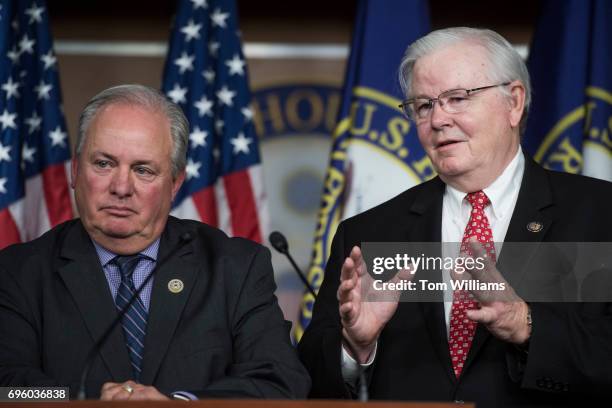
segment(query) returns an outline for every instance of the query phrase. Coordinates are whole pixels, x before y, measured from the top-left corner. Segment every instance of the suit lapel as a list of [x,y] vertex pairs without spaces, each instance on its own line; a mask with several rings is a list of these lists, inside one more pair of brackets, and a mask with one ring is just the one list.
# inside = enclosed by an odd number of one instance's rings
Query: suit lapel
[[[153,384],[161,364],[175,333],[185,306],[196,283],[197,277],[202,266],[195,262],[193,251],[194,245],[193,241],[181,245],[179,236],[182,232],[174,219],[170,218],[166,230],[162,236],[158,260],[161,267],[157,270],[152,291],[146,335],[142,369],[140,381],[144,384]],[[181,282],[183,286],[182,290],[171,291],[169,284],[172,280],[175,283]],[[169,257],[167,261],[162,264],[163,259]]]
[[[513,288],[519,292],[526,265],[536,252],[538,247],[537,243],[542,241],[554,222],[550,210],[553,205],[552,193],[549,181],[544,169],[534,162],[529,156],[525,155],[525,170],[518,197],[504,242],[512,242],[533,243],[533,245],[503,246],[497,265],[504,277]],[[464,370],[468,369],[482,347],[492,334],[484,327],[478,324],[473,342],[466,361]],[[542,229],[534,228],[527,228],[530,223],[540,224]]]
[[[410,208],[410,216],[415,218],[406,237],[409,242],[428,242],[437,243],[441,242],[442,214],[443,197],[445,189],[444,183],[438,177],[423,185],[423,189],[417,197]],[[421,309],[424,322],[431,339],[431,343],[450,380],[455,381],[450,358],[445,320],[443,300],[441,296],[437,301],[431,300],[419,303]],[[419,273],[415,274],[414,280],[425,278],[431,282],[442,282],[442,276],[441,271],[427,271],[427,277],[419,277]]]
[[541,242],[546,235],[553,223],[551,211],[553,204],[552,194],[550,184],[545,171],[530,158],[526,156],[524,177],[517,201],[504,242],[517,242],[534,243],[534,245],[523,245],[519,248],[507,246],[503,248],[499,258],[498,267],[515,290],[520,286],[522,274],[525,266],[538,247],[537,243]]
[[[92,243],[81,223],[77,222],[71,228],[62,244],[61,256],[69,261],[63,266],[59,268],[58,272],[74,300],[91,337],[91,346],[101,338],[116,316],[115,305],[107,281]],[[132,377],[130,364],[121,327],[121,325],[117,325],[107,340],[102,346],[100,352],[102,359],[114,381],[122,381]]]

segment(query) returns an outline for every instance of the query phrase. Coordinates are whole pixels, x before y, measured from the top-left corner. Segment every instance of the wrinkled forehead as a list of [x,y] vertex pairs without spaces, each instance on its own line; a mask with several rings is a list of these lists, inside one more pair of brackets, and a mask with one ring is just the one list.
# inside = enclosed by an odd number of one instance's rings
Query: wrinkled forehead
[[447,90],[459,88],[467,89],[489,85],[491,72],[493,68],[486,48],[478,43],[470,42],[457,42],[434,51],[418,59],[414,66],[411,85],[411,96],[423,96],[434,97]]
[[99,149],[102,145],[106,149],[119,150],[129,148],[135,151],[144,152],[151,152],[151,154],[160,154],[172,148],[172,140],[168,118],[160,111],[139,105],[126,103],[114,103],[102,107],[91,122],[88,130],[83,150],[89,150],[95,146]]

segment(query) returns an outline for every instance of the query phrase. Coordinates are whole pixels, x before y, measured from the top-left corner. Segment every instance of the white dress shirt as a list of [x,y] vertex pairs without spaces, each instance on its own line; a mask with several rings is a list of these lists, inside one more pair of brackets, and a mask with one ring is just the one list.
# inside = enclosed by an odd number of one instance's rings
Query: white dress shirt
[[[501,253],[502,246],[517,200],[524,171],[524,157],[519,145],[518,152],[503,172],[493,183],[483,190],[491,202],[484,210],[492,230],[497,259]],[[459,250],[472,208],[470,203],[465,199],[467,194],[447,185],[443,198],[442,219],[442,242],[449,243],[456,243],[460,245],[444,245],[442,257],[449,256],[455,258],[459,255]],[[450,284],[450,270],[443,270],[443,278],[447,285],[449,293],[445,293],[445,299],[450,299],[444,302],[445,320],[448,334],[452,301],[452,291]]]
[[[498,257],[516,204],[524,172],[525,161],[520,145],[516,155],[502,173],[493,183],[483,190],[489,199],[491,204],[484,209],[492,230],[496,253]],[[457,245],[444,245],[442,256],[458,257],[458,255],[465,228],[470,217],[471,205],[465,198],[467,194],[447,185],[443,197],[442,220],[442,227],[441,236],[444,243],[457,243]],[[342,346],[341,370],[344,381],[353,384],[358,378],[358,364]],[[448,334],[452,301],[452,289],[450,289],[450,274],[449,270],[443,270],[443,278],[447,285],[449,293],[445,293],[445,298],[450,300],[444,302],[445,320]],[[375,360],[377,345],[366,363],[360,365],[364,368],[369,367]]]

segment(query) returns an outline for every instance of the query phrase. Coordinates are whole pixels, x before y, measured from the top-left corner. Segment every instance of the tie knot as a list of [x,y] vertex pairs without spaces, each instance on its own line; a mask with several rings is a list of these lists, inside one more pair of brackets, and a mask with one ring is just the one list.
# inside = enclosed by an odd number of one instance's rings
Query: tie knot
[[130,278],[133,273],[136,266],[142,257],[141,255],[137,254],[138,255],[121,256],[117,256],[111,261],[116,265],[117,265],[123,278]]
[[471,204],[472,208],[484,208],[491,203],[490,202],[490,201],[486,194],[481,190],[475,192],[469,193],[466,196],[467,201]]

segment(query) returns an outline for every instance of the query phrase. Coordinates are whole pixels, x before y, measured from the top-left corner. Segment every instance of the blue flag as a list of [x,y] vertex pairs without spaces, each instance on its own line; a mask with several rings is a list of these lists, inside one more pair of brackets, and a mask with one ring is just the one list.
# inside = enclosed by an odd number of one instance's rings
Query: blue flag
[[612,181],[612,25],[612,2],[605,0],[566,0],[544,2],[540,21],[535,32],[528,61],[534,91],[533,102],[523,144],[527,152],[547,168],[572,173],[579,173]]
[[29,240],[37,237],[55,225],[72,218],[72,207],[67,175],[70,162],[70,149],[64,116],[61,107],[61,92],[57,67],[49,26],[48,12],[44,0],[0,0],[0,249],[10,244]]
[[[398,68],[408,45],[429,31],[429,18],[427,4],[425,0],[361,0],[358,5],[356,21],[344,86],[343,99],[333,139],[329,163],[314,240],[313,255],[308,275],[309,282],[317,291],[321,284],[332,240],[338,224],[341,220],[366,210],[433,176],[434,170],[419,142],[414,128],[398,107],[403,98],[397,77]],[[314,299],[311,294],[306,293],[301,306],[300,315],[294,336],[298,341],[310,321]]]
[[239,35],[235,0],[181,0],[175,20],[165,67],[163,91],[170,99],[181,106],[190,123],[190,131],[186,180],[176,198],[172,214],[181,218],[197,219],[222,229],[230,235],[244,237],[260,242],[264,233],[262,220],[266,215],[258,142],[254,130],[246,65]]

